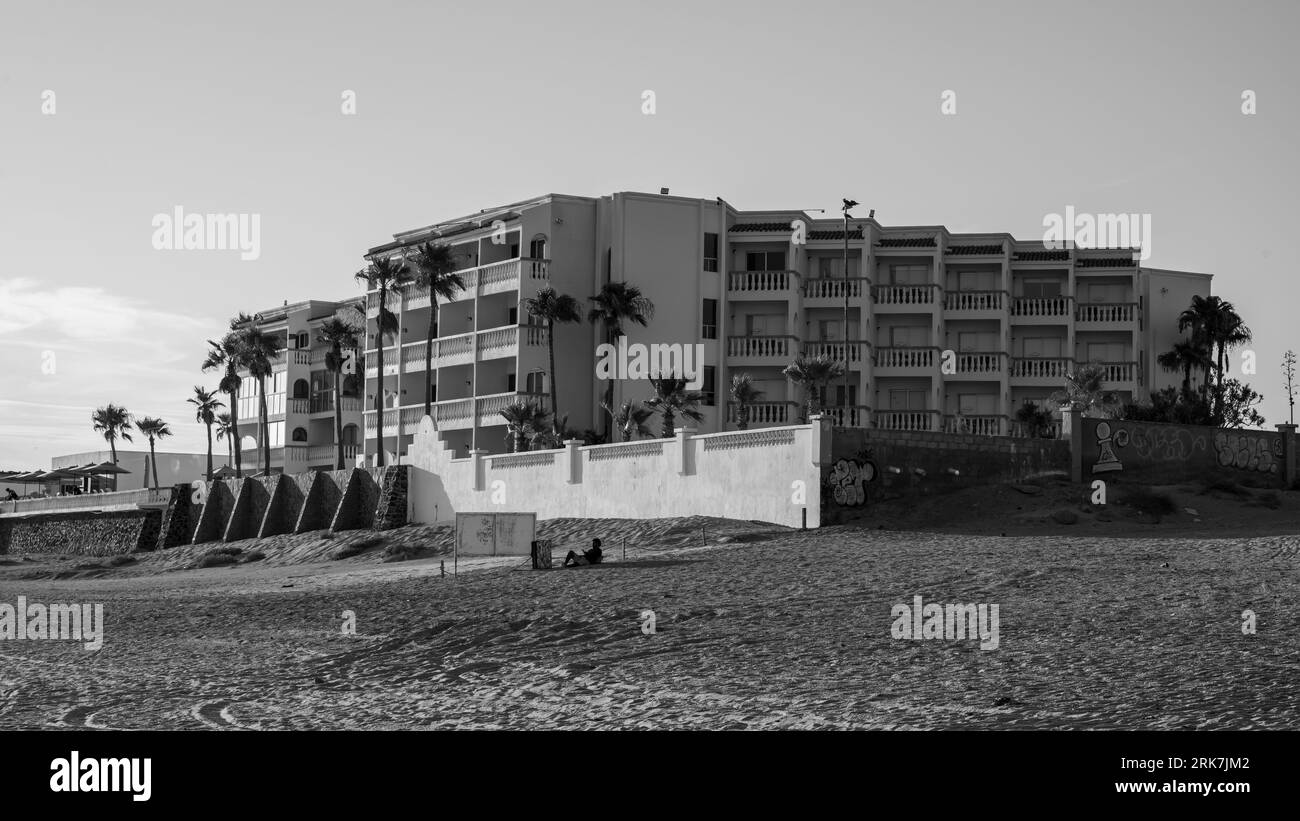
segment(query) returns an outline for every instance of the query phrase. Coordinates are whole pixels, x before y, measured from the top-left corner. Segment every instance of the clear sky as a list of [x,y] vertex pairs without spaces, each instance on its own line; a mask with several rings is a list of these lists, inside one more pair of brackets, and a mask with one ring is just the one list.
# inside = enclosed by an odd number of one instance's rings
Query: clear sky
[[[351,280],[365,250],[399,231],[547,192],[592,195],[634,189],[724,199],[738,208],[837,208],[841,196],[856,198],[885,225],[943,224],[955,231],[1002,231],[1041,238],[1045,213],[1151,213],[1151,266],[1214,273],[1214,292],[1232,301],[1256,333],[1259,374],[1252,378],[1271,424],[1287,414],[1279,377],[1281,351],[1300,347],[1296,261],[1299,3],[1291,2],[709,2],[300,2],[3,2],[0,30],[0,469],[48,468],[50,456],[102,447],[88,422],[92,408],[111,401],[173,422],[168,450],[203,450],[204,435],[185,401],[194,385],[216,383],[196,367],[229,316],[307,298],[339,299],[357,292]],[[260,213],[261,255],[245,262],[236,251],[155,251],[151,220],[179,204],[188,212]],[[957,114],[940,113],[943,91],[956,92]],[[343,91],[356,94],[356,115],[340,113]],[[642,91],[656,92],[656,114],[642,114]],[[1255,91],[1257,112],[1241,113],[1245,89]],[[54,114],[42,113],[45,91],[54,91]]]

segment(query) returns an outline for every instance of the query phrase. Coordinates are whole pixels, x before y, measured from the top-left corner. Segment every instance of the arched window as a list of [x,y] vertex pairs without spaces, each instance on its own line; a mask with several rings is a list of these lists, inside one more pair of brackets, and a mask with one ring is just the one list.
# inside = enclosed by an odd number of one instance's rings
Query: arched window
[[543,234],[537,234],[531,239],[529,247],[529,258],[538,260],[547,259],[547,237]]
[[292,442],[307,442],[308,438],[307,431],[301,427],[296,427],[292,433]]
[[304,332],[297,335],[297,347],[300,349],[309,349],[311,344],[309,333]]
[[358,440],[358,427],[354,424],[349,424],[343,427],[343,440],[342,444],[347,445],[355,445],[359,444]]
[[359,381],[356,374],[344,375],[341,389],[342,395],[347,396],[354,397],[359,395]]
[[293,398],[298,399],[303,399],[308,398],[310,390],[308,381],[304,379],[297,379],[294,384],[293,391]]

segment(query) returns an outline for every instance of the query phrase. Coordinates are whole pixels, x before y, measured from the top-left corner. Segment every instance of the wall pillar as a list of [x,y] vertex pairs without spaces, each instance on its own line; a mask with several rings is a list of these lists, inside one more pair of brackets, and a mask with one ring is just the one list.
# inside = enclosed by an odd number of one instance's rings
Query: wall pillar
[[676,439],[678,454],[678,475],[685,476],[695,474],[693,451],[690,440],[696,433],[696,428],[682,427],[676,430]]
[[809,424],[811,428],[810,447],[810,459],[813,465],[819,466],[828,465],[832,462],[833,422],[832,418],[823,414],[814,414],[809,417]]
[[1281,435],[1283,451],[1282,460],[1282,470],[1285,490],[1294,487],[1297,480],[1297,454],[1296,450],[1297,442],[1297,425],[1284,423],[1275,425]]
[[1083,482],[1083,472],[1082,435],[1083,431],[1082,418],[1082,409],[1074,404],[1067,402],[1060,406],[1062,422],[1060,430],[1060,438],[1069,443],[1071,458],[1071,480],[1075,482]]
[[471,460],[473,483],[473,491],[484,491],[486,486],[485,477],[486,464],[483,457],[488,455],[489,451],[482,449],[474,449],[469,452]]
[[577,484],[582,482],[582,453],[580,448],[583,444],[582,440],[572,439],[564,441],[565,449],[565,455],[567,462],[567,473],[566,480],[568,484]]

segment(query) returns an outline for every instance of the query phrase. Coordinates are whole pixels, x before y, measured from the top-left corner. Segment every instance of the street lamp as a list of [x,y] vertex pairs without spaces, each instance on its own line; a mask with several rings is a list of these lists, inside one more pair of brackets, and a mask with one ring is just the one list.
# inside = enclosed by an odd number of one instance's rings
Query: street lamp
[[849,366],[850,360],[848,335],[849,329],[849,235],[848,222],[850,209],[859,205],[857,201],[845,198],[842,205],[844,230],[843,261],[844,279],[845,283],[844,292],[843,325],[844,340],[842,340],[844,355],[843,417],[841,424],[848,427],[850,414],[849,403]]

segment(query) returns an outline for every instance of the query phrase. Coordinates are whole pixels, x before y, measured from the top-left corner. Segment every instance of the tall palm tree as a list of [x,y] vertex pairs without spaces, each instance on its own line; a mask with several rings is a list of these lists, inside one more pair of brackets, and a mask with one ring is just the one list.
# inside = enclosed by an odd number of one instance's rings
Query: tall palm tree
[[[593,324],[599,324],[603,327],[606,344],[616,344],[618,338],[624,336],[624,323],[631,322],[647,327],[654,314],[655,306],[649,298],[645,297],[637,286],[621,282],[606,282],[597,295],[589,298],[594,305],[588,312],[588,320]],[[604,403],[612,406],[614,381],[610,380],[606,389]]]
[[653,434],[645,423],[654,415],[653,411],[647,408],[641,402],[625,401],[616,409],[602,401],[602,407],[611,417],[613,429],[619,433],[621,441],[631,441],[638,437],[649,437]]
[[360,345],[359,337],[362,332],[362,328],[353,323],[347,314],[338,313],[322,324],[318,332],[318,341],[328,347],[325,360],[326,369],[332,374],[336,454],[336,469],[342,470],[346,467],[343,446],[343,429],[341,403],[342,394],[343,370],[345,363],[345,351],[356,348]]
[[150,450],[150,461],[153,478],[153,487],[156,492],[159,488],[159,480],[157,468],[155,446],[156,440],[172,434],[167,423],[160,419],[146,416],[136,421],[135,425],[140,432],[148,438]]
[[650,380],[654,393],[652,397],[644,403],[646,408],[662,416],[661,438],[672,438],[676,433],[675,423],[678,416],[698,422],[704,418],[697,406],[705,399],[703,393],[687,390],[687,379],[671,377],[658,377]]
[[510,403],[498,413],[506,420],[508,430],[512,437],[511,452],[521,452],[527,450],[529,437],[537,428],[539,421],[544,423],[547,414],[536,401],[529,400]]
[[783,370],[783,375],[805,388],[805,423],[813,414],[815,405],[819,403],[824,405],[824,386],[844,375],[844,362],[825,354],[810,356],[800,354],[792,363]]
[[266,378],[273,375],[273,361],[279,350],[279,336],[263,332],[257,323],[259,318],[240,313],[232,322],[232,329],[237,335],[237,357],[239,365],[248,371],[250,376],[257,380],[259,405],[259,422],[261,437],[262,473],[270,476],[271,466],[268,406],[266,396]]
[[746,373],[733,375],[730,388],[730,394],[737,407],[737,422],[738,430],[746,430],[748,426],[751,405],[760,400],[765,393],[755,387],[750,376]]
[[1185,396],[1191,393],[1190,380],[1193,369],[1200,370],[1208,367],[1211,361],[1208,350],[1190,341],[1177,342],[1170,351],[1157,355],[1157,362],[1164,369],[1173,372],[1182,371],[1183,375],[1182,386],[1182,392]]
[[[438,297],[450,301],[455,294],[465,288],[463,278],[456,272],[457,262],[456,256],[449,245],[426,242],[417,247],[409,259],[415,270],[414,281],[418,286],[430,288],[430,310],[426,336],[425,363],[426,378],[432,382],[433,341],[437,334]],[[424,401],[424,415],[432,416],[432,392],[426,387]]]
[[1218,354],[1216,359],[1218,371],[1218,387],[1222,388],[1227,369],[1227,358],[1229,350],[1253,342],[1253,333],[1238,314],[1232,304],[1227,302],[1220,302],[1220,308],[1222,316],[1216,341],[1218,345]]
[[207,440],[207,480],[211,482],[213,474],[213,458],[212,454],[213,426],[216,422],[216,413],[219,408],[224,407],[224,403],[217,399],[215,392],[206,390],[201,386],[194,386],[194,395],[186,401],[196,407],[195,415],[196,421],[206,426]]
[[239,374],[240,359],[239,354],[239,335],[231,330],[219,341],[208,340],[209,352],[201,367],[204,372],[216,370],[221,371],[221,378],[218,386],[229,398],[229,413],[225,415],[229,418],[229,428],[225,435],[231,445],[232,463],[235,469],[237,478],[242,478],[242,463],[237,409],[242,380]]
[[231,413],[218,413],[216,419],[216,437],[217,441],[226,440],[228,445],[228,464],[234,465],[234,444],[236,436]]
[[1077,367],[1074,371],[1066,374],[1065,387],[1051,396],[1052,400],[1060,404],[1067,402],[1082,408],[1084,416],[1099,417],[1113,417],[1120,408],[1118,400],[1114,394],[1106,389],[1105,384],[1106,367],[1100,363],[1092,362]]
[[524,300],[524,309],[529,315],[544,320],[547,331],[550,377],[551,412],[559,416],[556,372],[555,351],[555,323],[579,323],[582,319],[580,303],[574,298],[566,294],[559,294],[549,286],[538,291],[537,296]]
[[377,382],[375,397],[377,440],[376,467],[385,466],[383,405],[384,395],[384,334],[400,334],[400,328],[396,316],[388,307],[388,297],[390,292],[411,283],[409,265],[405,259],[398,257],[369,259],[369,265],[355,274],[354,279],[366,285],[368,290],[378,290],[378,313],[376,318]]
[[[110,446],[112,463],[116,465],[118,461],[116,450],[116,443],[118,439],[129,442],[133,441],[130,432],[130,427],[134,421],[127,408],[110,404],[96,409],[92,414],[93,429],[97,432],[101,433]],[[113,489],[117,490],[117,474],[113,476]]]

